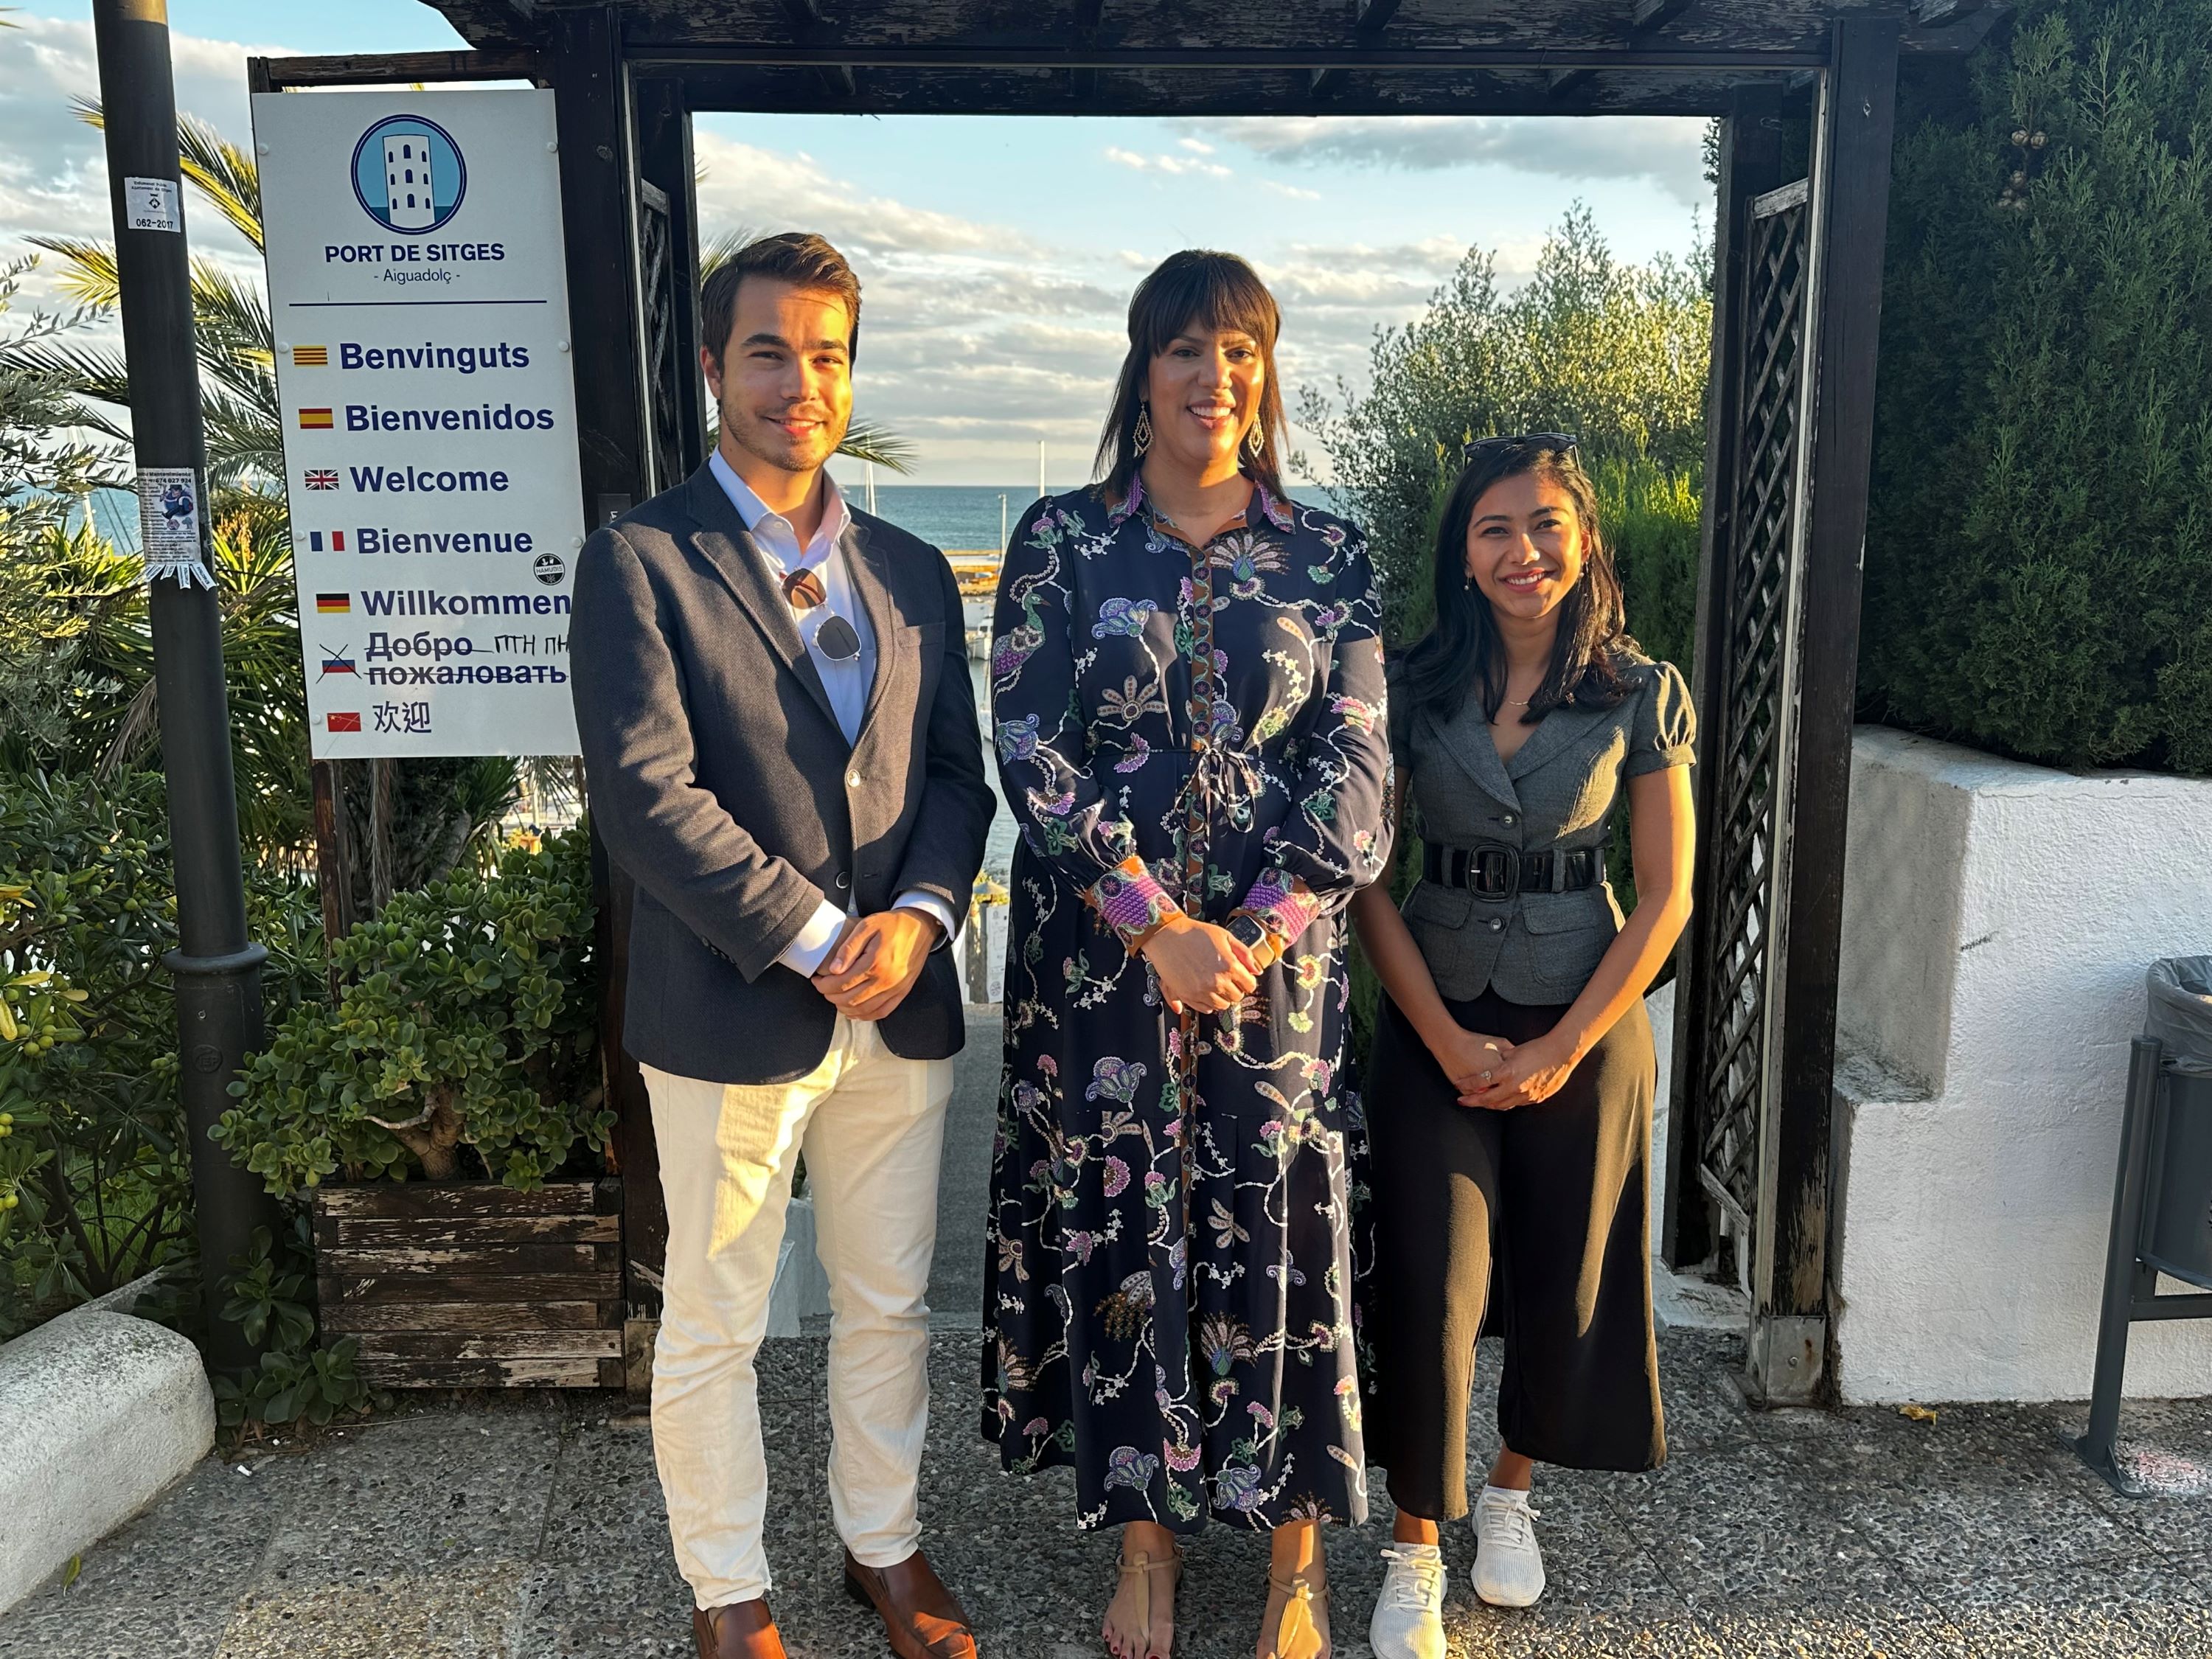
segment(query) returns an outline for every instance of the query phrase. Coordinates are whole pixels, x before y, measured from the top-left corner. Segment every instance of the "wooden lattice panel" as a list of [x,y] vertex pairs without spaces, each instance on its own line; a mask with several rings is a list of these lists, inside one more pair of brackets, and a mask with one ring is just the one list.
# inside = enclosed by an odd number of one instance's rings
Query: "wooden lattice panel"
[[1723,706],[1707,715],[1717,730],[1710,763],[1720,768],[1715,821],[1705,828],[1717,841],[1714,895],[1719,915],[1712,932],[1702,1055],[1700,1181],[1737,1227],[1748,1231],[1758,1207],[1760,1108],[1767,1069],[1768,1006],[1774,957],[1773,877],[1788,824],[1785,753],[1788,643],[1796,624],[1793,564],[1802,555],[1799,520],[1807,313],[1808,191],[1799,185],[1752,203],[1744,309],[1746,343],[1729,566],[1715,575],[1727,588]]

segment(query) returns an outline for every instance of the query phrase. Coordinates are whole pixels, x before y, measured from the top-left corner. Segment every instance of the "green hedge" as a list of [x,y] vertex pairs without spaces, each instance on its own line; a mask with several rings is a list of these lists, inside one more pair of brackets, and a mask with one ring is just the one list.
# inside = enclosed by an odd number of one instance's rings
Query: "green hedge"
[[2128,763],[2212,774],[2212,0],[2023,0],[2007,34],[1960,72],[1917,69],[1906,76],[1890,228],[1862,657],[1863,705],[1867,715],[2045,763],[2072,767]]

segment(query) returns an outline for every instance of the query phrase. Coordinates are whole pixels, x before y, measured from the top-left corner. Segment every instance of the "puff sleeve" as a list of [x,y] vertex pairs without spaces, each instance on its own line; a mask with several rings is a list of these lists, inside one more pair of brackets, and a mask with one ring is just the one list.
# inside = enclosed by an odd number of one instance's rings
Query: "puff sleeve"
[[1641,665],[1638,677],[1641,682],[1637,705],[1632,720],[1625,771],[1630,777],[1693,763],[1696,719],[1686,681],[1673,664],[1656,662]]

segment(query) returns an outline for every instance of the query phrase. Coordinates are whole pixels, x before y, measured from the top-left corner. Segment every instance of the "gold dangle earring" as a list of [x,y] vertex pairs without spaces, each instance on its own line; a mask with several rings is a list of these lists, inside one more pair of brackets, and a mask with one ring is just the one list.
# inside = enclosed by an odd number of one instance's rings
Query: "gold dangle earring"
[[1140,404],[1139,414],[1133,433],[1133,447],[1136,455],[1142,456],[1147,453],[1153,437],[1148,404]]
[[1254,462],[1261,460],[1264,453],[1266,439],[1262,422],[1255,420],[1249,432],[1246,446]]

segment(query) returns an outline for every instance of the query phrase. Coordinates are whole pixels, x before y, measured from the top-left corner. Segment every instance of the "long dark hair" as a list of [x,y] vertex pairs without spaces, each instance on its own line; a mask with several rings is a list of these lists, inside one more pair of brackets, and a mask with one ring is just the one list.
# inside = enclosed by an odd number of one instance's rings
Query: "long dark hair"
[[1602,536],[1595,488],[1571,451],[1521,445],[1480,452],[1468,464],[1447,499],[1437,528],[1434,553],[1435,623],[1406,655],[1406,684],[1413,704],[1447,720],[1459,712],[1470,690],[1480,690],[1486,718],[1494,722],[1504,702],[1508,669],[1492,609],[1479,586],[1466,575],[1468,534],[1476,507],[1486,492],[1504,478],[1528,473],[1556,484],[1570,497],[1584,536],[1583,574],[1562,601],[1552,659],[1523,718],[1529,724],[1563,703],[1612,708],[1629,692],[1621,661],[1637,647],[1626,631],[1623,596],[1613,556]]
[[1132,298],[1127,316],[1128,350],[1121,367],[1094,465],[1109,500],[1126,500],[1142,462],[1133,438],[1152,360],[1194,322],[1211,331],[1238,330],[1257,341],[1264,368],[1257,424],[1266,441],[1256,460],[1245,445],[1239,446],[1240,469],[1279,498],[1286,496],[1278,467],[1285,446],[1285,424],[1274,351],[1280,328],[1280,311],[1272,294],[1249,264],[1232,253],[1188,249],[1169,256],[1141,282]]

